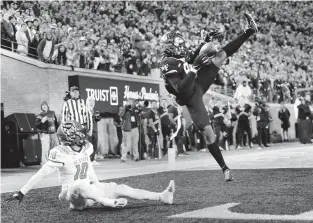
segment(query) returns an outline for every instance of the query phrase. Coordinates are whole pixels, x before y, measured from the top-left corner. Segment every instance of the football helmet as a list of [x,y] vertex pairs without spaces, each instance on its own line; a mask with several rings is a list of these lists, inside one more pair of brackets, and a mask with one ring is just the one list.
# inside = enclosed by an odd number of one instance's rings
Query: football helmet
[[170,32],[162,36],[161,40],[164,45],[164,52],[166,55],[178,58],[180,57],[184,57],[186,54],[187,48],[186,50],[186,45],[185,41],[180,33],[176,32]]
[[58,137],[61,143],[67,145],[72,145],[81,146],[85,144],[86,136],[84,127],[79,123],[75,121],[67,121],[63,123],[62,123],[58,129],[57,134]]

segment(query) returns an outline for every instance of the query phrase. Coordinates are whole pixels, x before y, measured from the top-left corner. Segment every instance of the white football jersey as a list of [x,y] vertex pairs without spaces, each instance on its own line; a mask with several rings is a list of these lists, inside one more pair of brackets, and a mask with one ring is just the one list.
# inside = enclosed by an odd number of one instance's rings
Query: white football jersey
[[56,147],[51,150],[49,156],[49,160],[57,166],[58,166],[58,173],[61,186],[62,184],[62,189],[66,189],[68,186],[70,184],[77,180],[85,180],[90,182],[90,166],[92,166],[90,159],[90,156],[93,152],[93,146],[91,143],[87,142],[85,146],[82,147],[81,151],[77,152],[73,150],[69,146],[61,145]]

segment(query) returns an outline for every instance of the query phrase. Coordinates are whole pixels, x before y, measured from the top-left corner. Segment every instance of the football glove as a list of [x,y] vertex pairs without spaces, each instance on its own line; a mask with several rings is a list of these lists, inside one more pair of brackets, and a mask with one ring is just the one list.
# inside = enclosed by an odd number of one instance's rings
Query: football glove
[[214,40],[215,39],[219,41],[223,38],[222,34],[217,30],[216,30],[214,31],[213,31],[207,34],[205,37],[204,41],[206,42],[210,42]]
[[211,63],[211,59],[205,54],[200,54],[202,55],[197,56],[195,60],[194,61],[193,65],[194,69],[198,70],[204,66],[209,65]]
[[24,194],[20,191],[16,193],[15,193],[9,198],[4,201],[9,202],[16,200],[18,200],[20,205],[20,203],[21,203],[24,197]]

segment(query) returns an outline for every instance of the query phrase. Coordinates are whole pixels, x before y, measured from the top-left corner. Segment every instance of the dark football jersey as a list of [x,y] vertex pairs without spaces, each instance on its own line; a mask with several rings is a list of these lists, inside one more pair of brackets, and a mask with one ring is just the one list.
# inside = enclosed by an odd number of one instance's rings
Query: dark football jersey
[[[167,84],[174,88],[177,92],[178,87],[177,86],[180,81],[186,77],[186,73],[184,67],[184,63],[185,63],[183,58],[181,59],[177,59],[173,57],[164,57],[161,62],[160,64],[160,68],[164,79],[165,79],[166,83]],[[171,93],[173,92],[168,92]]]

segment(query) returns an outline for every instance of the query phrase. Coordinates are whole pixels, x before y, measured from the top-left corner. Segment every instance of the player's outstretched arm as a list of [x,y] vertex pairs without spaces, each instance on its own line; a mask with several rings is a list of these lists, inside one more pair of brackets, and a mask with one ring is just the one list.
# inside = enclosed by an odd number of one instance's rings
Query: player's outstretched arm
[[21,190],[13,194],[10,198],[6,199],[7,202],[18,200],[20,205],[23,199],[26,194],[30,190],[36,185],[43,179],[47,176],[54,172],[57,168],[57,167],[50,164],[53,162],[49,161],[31,178]]
[[90,170],[89,174],[90,182],[95,183],[99,183],[99,181],[93,167],[93,165],[90,165],[89,170],[90,168],[89,172]]

